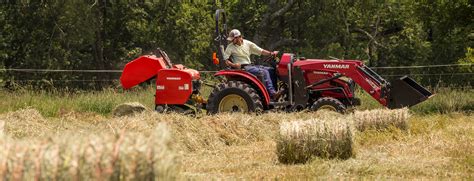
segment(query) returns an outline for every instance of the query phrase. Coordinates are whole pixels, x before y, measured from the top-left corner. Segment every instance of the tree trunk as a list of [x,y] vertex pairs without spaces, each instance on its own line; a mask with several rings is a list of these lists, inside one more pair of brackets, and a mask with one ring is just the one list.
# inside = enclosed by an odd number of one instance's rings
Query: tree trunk
[[[108,63],[105,61],[107,60],[105,56],[104,55],[104,42],[106,38],[105,28],[106,12],[106,6],[107,0],[96,0],[98,1],[97,6],[94,11],[95,17],[96,15],[95,26],[95,33],[94,54],[94,59],[98,69],[104,70],[109,69]],[[109,79],[111,75],[107,74],[103,74],[105,75],[96,75],[95,79]],[[95,82],[100,86],[98,87],[102,87],[102,81]]]

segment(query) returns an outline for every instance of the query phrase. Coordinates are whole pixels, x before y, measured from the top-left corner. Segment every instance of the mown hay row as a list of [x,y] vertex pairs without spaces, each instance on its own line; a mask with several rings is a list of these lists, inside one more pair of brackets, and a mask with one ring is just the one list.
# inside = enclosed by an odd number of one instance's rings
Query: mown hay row
[[[128,116],[108,118],[100,117],[91,119],[72,112],[63,115],[59,118],[50,118],[46,119],[41,116],[37,110],[31,109],[26,109],[0,115],[0,119],[5,119],[5,134],[13,138],[45,138],[57,135],[65,135],[71,130],[82,135],[105,133],[115,134],[123,130],[130,132],[140,134],[149,135],[157,124],[164,122],[169,126],[173,136],[173,143],[180,149],[184,151],[191,151],[205,149],[213,149],[220,146],[245,144],[256,141],[269,140],[273,139],[277,134],[281,115],[268,114],[257,117],[245,114],[224,114],[194,118],[188,116],[177,114],[162,114],[151,111],[146,111]],[[292,116],[286,115],[282,117],[289,118]]]
[[123,132],[118,135],[109,134],[85,136],[78,136],[71,133],[64,136],[41,141],[36,139],[28,141],[22,140],[16,140],[3,137],[0,141],[0,180],[22,180],[24,179],[39,180],[132,180],[173,179],[177,173],[177,169],[174,152],[169,148],[170,134],[165,125],[160,123],[155,129],[152,134],[148,136],[144,136],[140,134],[132,134]]
[[393,110],[385,109],[381,109],[361,111],[356,111],[354,114],[354,118],[355,126],[357,130],[362,131],[369,129],[373,129],[380,130],[386,129],[392,126],[404,130],[408,130],[408,120],[410,115],[407,107],[402,109],[397,109]]
[[288,164],[297,163],[305,163],[313,157],[316,156],[326,158],[337,158],[346,159],[351,157],[354,153],[354,136],[352,127],[350,121],[339,118],[334,119],[320,119],[302,120],[287,122],[283,122],[280,127],[280,134],[277,140],[277,152],[278,160],[282,163]]
[[40,112],[35,109],[28,108],[26,109],[22,109],[14,112],[10,112],[2,117],[5,121],[4,131],[10,136],[17,138],[21,138],[29,136],[34,137],[45,136],[52,132],[53,128],[47,121],[40,113]]
[[217,147],[228,145],[236,145],[247,144],[251,142],[266,140],[272,140],[277,134],[279,124],[279,120],[268,116],[258,117],[245,114],[223,114],[211,116],[206,116],[199,118],[190,118],[192,117],[176,114],[163,114],[152,112],[145,112],[134,116],[115,118],[105,122],[101,122],[98,126],[111,130],[117,131],[122,129],[147,134],[152,126],[158,123],[163,122],[167,123],[171,129],[173,136],[173,141],[180,150],[187,151],[194,151],[204,149],[214,149]]

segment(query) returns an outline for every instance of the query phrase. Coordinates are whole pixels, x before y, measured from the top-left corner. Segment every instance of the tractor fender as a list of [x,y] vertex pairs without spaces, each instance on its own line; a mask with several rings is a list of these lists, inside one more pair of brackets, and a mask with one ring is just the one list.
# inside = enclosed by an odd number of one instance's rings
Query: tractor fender
[[268,105],[270,101],[270,97],[268,92],[266,88],[262,82],[255,76],[245,71],[241,70],[223,70],[218,72],[213,76],[224,76],[229,79],[243,81],[252,85],[255,85],[255,89],[261,93],[264,97],[264,105]]

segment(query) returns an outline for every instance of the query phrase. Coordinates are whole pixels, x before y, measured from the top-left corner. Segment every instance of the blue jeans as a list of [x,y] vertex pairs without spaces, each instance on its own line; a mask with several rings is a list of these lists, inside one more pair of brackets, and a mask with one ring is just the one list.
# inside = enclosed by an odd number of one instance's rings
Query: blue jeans
[[276,74],[273,68],[259,65],[246,65],[244,69],[248,72],[258,77],[261,76],[262,78],[263,76],[264,84],[270,95],[271,96],[273,96],[276,92],[274,85],[275,83],[276,85]]

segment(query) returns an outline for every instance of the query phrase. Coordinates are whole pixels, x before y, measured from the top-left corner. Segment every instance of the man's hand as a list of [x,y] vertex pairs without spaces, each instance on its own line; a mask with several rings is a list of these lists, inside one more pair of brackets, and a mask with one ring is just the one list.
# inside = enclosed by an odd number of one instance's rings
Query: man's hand
[[225,61],[227,62],[225,62],[227,66],[229,66],[236,69],[241,69],[241,65],[237,63],[232,63],[231,61],[227,60]]
[[262,55],[273,57],[276,57],[276,53],[272,52],[274,51],[263,50],[262,53]]
[[275,57],[276,57],[276,53],[272,52],[270,52],[270,56]]

